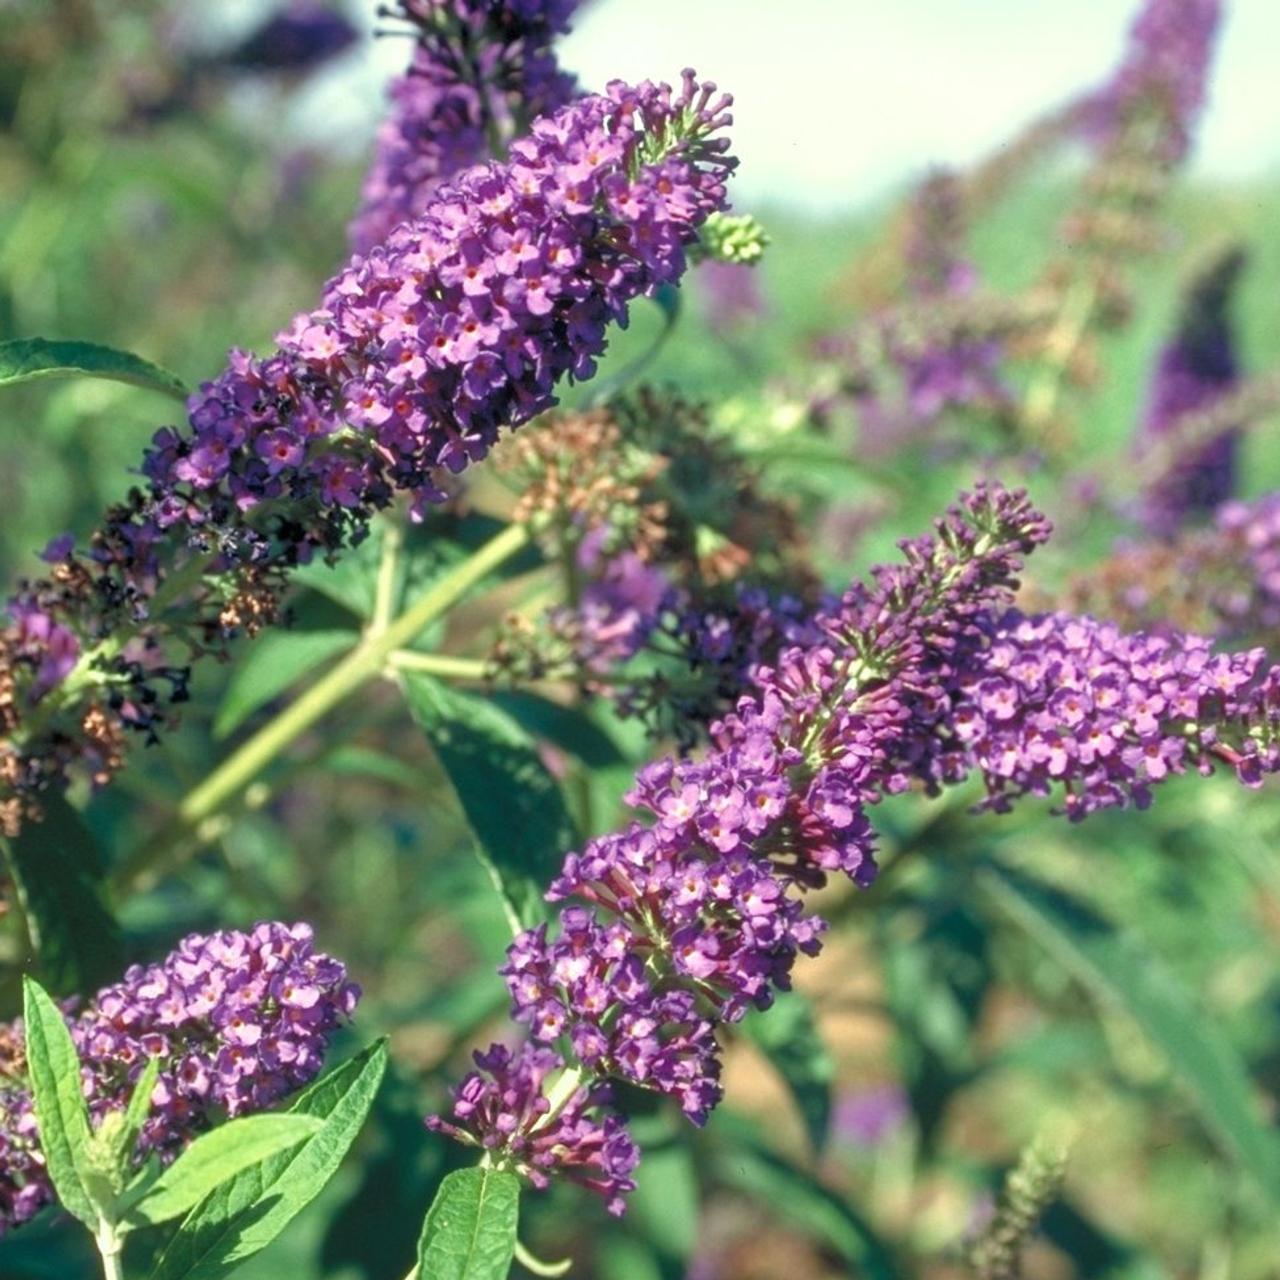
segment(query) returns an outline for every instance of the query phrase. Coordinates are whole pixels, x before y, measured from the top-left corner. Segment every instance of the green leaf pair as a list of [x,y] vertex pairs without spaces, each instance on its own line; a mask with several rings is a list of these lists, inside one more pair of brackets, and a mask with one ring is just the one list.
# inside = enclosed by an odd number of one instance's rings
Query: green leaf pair
[[153,1059],[139,1080],[126,1110],[110,1115],[94,1130],[83,1092],[80,1063],[63,1013],[39,984],[29,978],[23,982],[26,1049],[37,1124],[51,1182],[62,1205],[94,1233],[100,1249],[117,1251],[127,1233],[188,1215],[155,1267],[153,1280],[216,1280],[269,1243],[328,1182],[365,1121],[386,1065],[386,1043],[379,1043],[312,1085],[287,1112],[234,1119],[196,1138],[168,1168],[161,1170],[153,1159],[137,1174],[133,1168],[137,1141],[148,1114],[160,1064]]

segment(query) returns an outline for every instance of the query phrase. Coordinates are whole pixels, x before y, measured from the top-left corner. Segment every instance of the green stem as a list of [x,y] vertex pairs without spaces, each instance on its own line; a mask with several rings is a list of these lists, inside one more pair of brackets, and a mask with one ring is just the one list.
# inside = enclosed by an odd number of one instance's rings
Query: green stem
[[404,541],[404,532],[402,524],[392,517],[385,525],[372,614],[369,626],[369,635],[381,634],[390,625],[396,600],[396,588],[400,556]]
[[399,650],[389,655],[388,662],[394,668],[447,678],[486,682],[493,674],[488,662],[484,659],[432,653],[428,654],[405,650]]
[[95,1237],[95,1241],[101,1258],[104,1280],[124,1280],[122,1257],[123,1239],[108,1222],[103,1221]]
[[260,771],[334,708],[357,692],[366,682],[384,673],[391,655],[406,646],[496,568],[527,545],[530,537],[524,525],[511,524],[414,602],[404,613],[376,633],[371,630],[343,659],[228,758],[183,799],[164,841],[147,844],[135,857],[125,860],[114,882],[119,889],[132,886],[164,856],[165,847],[188,836],[247,788]]

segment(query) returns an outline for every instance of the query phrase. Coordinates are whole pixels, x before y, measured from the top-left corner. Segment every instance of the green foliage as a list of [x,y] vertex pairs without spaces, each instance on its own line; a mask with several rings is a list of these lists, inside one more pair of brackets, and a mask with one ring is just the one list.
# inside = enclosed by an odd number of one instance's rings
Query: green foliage
[[267,1245],[323,1190],[354,1142],[373,1103],[386,1066],[387,1046],[382,1040],[314,1083],[291,1105],[288,1115],[321,1120],[320,1128],[291,1150],[273,1155],[221,1184],[190,1212],[151,1271],[151,1280],[219,1280]]
[[545,918],[542,894],[557,871],[563,854],[572,849],[578,839],[559,787],[539,757],[535,742],[512,718],[488,700],[452,689],[420,674],[406,673],[401,676],[411,711],[427,735],[453,785],[476,838],[478,854],[509,906],[513,925],[527,926]]
[[27,825],[17,837],[0,840],[0,851],[15,886],[39,974],[49,988],[65,996],[90,991],[120,972],[123,963],[120,928],[106,906],[102,889],[102,857],[94,837],[81,816],[63,796],[51,792],[42,799],[43,819]]
[[827,1187],[812,1173],[776,1153],[751,1125],[726,1122],[725,1116],[716,1121],[727,1134],[723,1148],[716,1153],[715,1174],[719,1183],[750,1196],[762,1211],[786,1223],[801,1227],[831,1249],[854,1273],[869,1280],[899,1280],[901,1273],[887,1244],[878,1237],[869,1223],[842,1197]]
[[0,341],[0,387],[53,377],[86,376],[131,384],[160,392],[184,402],[189,391],[176,375],[132,353],[93,343],[76,341],[51,341],[41,338]]
[[434,1280],[505,1280],[515,1253],[519,1209],[520,1184],[515,1174],[490,1168],[473,1168],[454,1171],[444,1179],[426,1215],[418,1253],[418,1276]]
[[38,1129],[49,1175],[62,1205],[90,1229],[97,1230],[99,1196],[94,1195],[94,1169],[90,1157],[91,1125],[82,1089],[78,1057],[62,1012],[35,979],[24,979],[24,1019],[27,1059]]
[[827,1143],[832,1111],[832,1085],[835,1074],[835,1062],[816,1023],[811,1002],[799,993],[793,992],[781,997],[773,1007],[761,1014],[753,1015],[743,1023],[743,1031],[764,1053],[785,1082],[805,1122],[806,1130],[815,1153],[821,1154]]
[[250,1167],[298,1146],[324,1127],[321,1118],[302,1114],[263,1114],[230,1121],[196,1138],[129,1208],[126,1223],[131,1227],[160,1224],[186,1213],[223,1183]]
[[1176,982],[1152,956],[1144,954],[1104,918],[1073,899],[1026,874],[992,862],[984,870],[984,885],[1004,910],[1099,997],[1130,1016],[1165,1056],[1170,1068],[1181,1081],[1203,1121],[1274,1205],[1280,1202],[1280,1141],[1259,1116],[1248,1071],[1228,1038],[1208,1020]]
[[326,661],[353,647],[359,638],[356,632],[345,630],[290,630],[267,633],[251,648],[237,666],[228,684],[213,727],[214,737],[224,738],[232,733],[256,711],[313,672]]

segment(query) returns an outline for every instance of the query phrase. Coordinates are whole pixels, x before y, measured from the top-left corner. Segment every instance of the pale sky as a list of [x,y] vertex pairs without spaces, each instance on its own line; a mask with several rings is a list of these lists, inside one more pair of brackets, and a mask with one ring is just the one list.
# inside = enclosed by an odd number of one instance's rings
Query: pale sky
[[[787,202],[827,211],[864,204],[935,163],[963,164],[984,153],[1036,114],[1104,76],[1117,59],[1137,0],[593,0],[561,47],[562,62],[592,88],[614,77],[675,79],[686,64],[736,95],[734,144],[743,164],[734,183],[736,204]],[[1280,170],[1280,0],[1226,0],[1227,20],[1219,45],[1210,106],[1203,123],[1192,171],[1211,177],[1241,178]],[[344,148],[363,146],[378,118],[380,84],[402,65],[406,47],[400,40],[381,40],[342,60],[304,93],[293,114],[301,130]]]

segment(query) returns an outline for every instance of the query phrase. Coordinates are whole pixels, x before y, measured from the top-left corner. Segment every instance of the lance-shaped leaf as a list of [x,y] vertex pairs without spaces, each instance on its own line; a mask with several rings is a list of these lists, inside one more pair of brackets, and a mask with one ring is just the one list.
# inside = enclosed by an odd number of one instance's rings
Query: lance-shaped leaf
[[527,928],[546,917],[541,895],[558,872],[562,856],[577,843],[577,835],[558,785],[540,759],[534,741],[512,718],[483,697],[460,693],[418,673],[404,673],[404,687],[414,717],[428,735],[455,789],[478,844],[478,852],[508,905],[514,923]]
[[387,1062],[386,1042],[380,1041],[310,1086],[294,1103],[287,1114],[314,1117],[323,1122],[320,1128],[296,1148],[271,1156],[223,1183],[191,1211],[160,1257],[151,1274],[151,1280],[220,1280],[270,1243],[327,1184],[360,1131],[376,1096]]
[[127,1222],[130,1227],[152,1225],[171,1220],[186,1212],[217,1187],[247,1168],[298,1145],[320,1129],[324,1122],[317,1117],[285,1113],[253,1116],[233,1120],[195,1139],[159,1177],[146,1193],[129,1211]]
[[427,1214],[419,1246],[418,1274],[424,1280],[505,1280],[515,1252],[518,1221],[519,1181],[513,1173],[491,1169],[470,1168],[453,1172],[443,1180]]
[[61,995],[91,991],[117,973],[124,967],[119,927],[104,904],[100,889],[101,857],[93,837],[78,812],[61,795],[51,792],[41,797],[42,822],[26,824],[18,836],[0,842],[36,954],[39,974],[50,988]]
[[98,1228],[98,1213],[88,1188],[92,1177],[89,1155],[91,1128],[81,1080],[79,1059],[62,1013],[44,989],[32,979],[24,978],[24,1005],[25,1047],[40,1141],[51,1181],[63,1206],[92,1229]]
[[1056,889],[1009,867],[990,862],[982,872],[984,886],[1003,910],[1051,953],[1102,1001],[1127,1013],[1162,1052],[1175,1075],[1181,1080],[1204,1124],[1275,1204],[1280,1204],[1280,1141],[1259,1112],[1246,1066],[1226,1036],[1210,1022],[1168,971],[1100,915]]
[[94,343],[78,341],[56,341],[29,337],[0,343],[0,387],[50,377],[87,376],[136,385],[185,401],[189,391],[180,378],[166,369],[129,352]]

